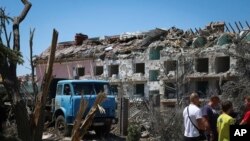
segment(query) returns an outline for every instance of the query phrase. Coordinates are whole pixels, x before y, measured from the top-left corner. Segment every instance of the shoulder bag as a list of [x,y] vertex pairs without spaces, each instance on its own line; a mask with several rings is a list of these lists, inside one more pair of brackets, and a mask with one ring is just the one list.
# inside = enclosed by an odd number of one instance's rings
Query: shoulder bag
[[189,114],[189,105],[187,108],[188,117],[190,121],[193,125],[199,132],[199,140],[206,140],[206,137],[204,131],[199,129],[193,122],[190,117]]

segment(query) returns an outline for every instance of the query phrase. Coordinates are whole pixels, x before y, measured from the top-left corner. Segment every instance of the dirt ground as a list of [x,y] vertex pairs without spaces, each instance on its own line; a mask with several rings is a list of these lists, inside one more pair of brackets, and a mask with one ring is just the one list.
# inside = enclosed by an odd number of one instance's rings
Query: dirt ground
[[[81,140],[84,141],[126,141],[126,137],[124,136],[122,137],[118,135],[116,135],[112,133],[111,133],[105,137],[98,137],[94,134],[90,134],[92,133],[88,134]],[[44,139],[42,140],[45,141],[71,141],[71,138],[69,137],[60,138],[54,137],[50,137],[52,138]],[[159,139],[155,138],[141,138],[140,141],[159,141]]]
[[[90,132],[81,140],[84,141],[126,141],[126,137],[121,137],[117,135],[111,133],[104,137],[99,137],[94,134],[96,133]],[[66,137],[62,138],[59,137],[54,134],[44,134],[43,139],[43,141],[70,141],[71,139],[70,137]]]

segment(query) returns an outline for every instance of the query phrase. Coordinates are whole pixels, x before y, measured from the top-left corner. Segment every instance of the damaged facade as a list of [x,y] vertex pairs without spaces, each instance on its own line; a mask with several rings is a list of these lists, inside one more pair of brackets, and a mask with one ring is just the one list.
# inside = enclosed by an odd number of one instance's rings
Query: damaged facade
[[[158,28],[147,32],[126,33],[119,35],[94,38],[90,38],[86,35],[80,34],[76,34],[75,41],[66,42],[62,42],[58,44],[54,66],[53,75],[58,78],[81,79],[102,79],[109,80],[113,86],[115,90],[118,85],[123,84],[124,95],[132,98],[137,97],[149,98],[152,94],[160,94],[162,102],[179,98],[192,91],[196,90],[204,98],[208,92],[213,92],[220,93],[220,86],[227,81],[233,79],[237,78],[237,73],[235,70],[237,59],[229,56],[230,52],[234,52],[237,43],[242,40],[249,41],[250,36],[249,29],[241,29],[239,33],[230,32],[227,26],[222,22],[217,22],[208,24],[204,29],[200,29],[195,32],[191,30],[186,31],[173,27],[167,30]],[[36,66],[36,73],[37,79],[41,81],[44,74],[50,48],[49,48],[35,58]]]

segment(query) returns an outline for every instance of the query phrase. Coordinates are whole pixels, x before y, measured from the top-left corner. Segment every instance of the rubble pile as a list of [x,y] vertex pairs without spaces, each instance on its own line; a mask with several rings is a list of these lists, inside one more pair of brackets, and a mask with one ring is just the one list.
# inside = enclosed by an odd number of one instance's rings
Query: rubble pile
[[[249,29],[245,30],[241,30],[240,34],[232,32],[224,32],[224,28],[229,29],[224,22],[215,22],[208,25],[203,29],[195,29],[195,33],[192,29],[185,31],[181,29],[174,27],[167,29],[163,29],[157,28],[153,30],[146,32],[142,32],[126,33],[119,35],[100,37],[92,38],[88,38],[87,35],[80,34],[76,34],[75,41],[63,42],[58,44],[56,55],[56,60],[58,61],[62,59],[74,60],[86,58],[91,58],[104,60],[105,58],[114,59],[122,59],[131,58],[137,56],[143,56],[147,48],[163,47],[167,50],[172,49],[172,51],[179,51],[182,50],[200,48],[205,48],[217,46],[221,46],[225,44],[233,43],[237,44],[242,39],[249,41],[250,37]],[[50,47],[41,54],[34,59],[41,61],[47,59],[49,55]],[[81,35],[84,37],[79,37]],[[178,48],[175,50],[173,48]]]
[[[141,134],[141,140],[150,140],[154,141],[158,140],[171,138],[178,139],[182,139],[182,134],[179,134],[179,132],[183,127],[182,115],[183,107],[179,107],[175,108],[171,107],[159,108],[161,107],[155,107],[152,105],[147,101],[143,101],[139,103],[134,103],[130,104],[129,111],[129,123],[133,124],[137,124],[140,128]],[[115,129],[111,132],[114,134],[119,134],[117,128],[113,128]]]
[[[225,22],[212,22],[203,29],[190,29],[185,31],[174,27],[167,29],[158,28],[145,32],[126,33],[119,35],[93,38],[89,38],[85,35],[77,34],[77,41],[64,42],[58,44],[56,54],[56,61],[61,62],[86,60],[91,59],[99,63],[98,65],[103,66],[103,70],[107,70],[101,76],[109,77],[112,83],[117,85],[116,80],[123,78],[125,82],[134,83],[130,85],[126,84],[127,90],[123,93],[130,94],[136,94],[136,84],[141,85],[151,91],[155,90],[167,100],[161,99],[161,105],[174,105],[180,96],[190,90],[199,90],[204,94],[209,90],[215,90],[222,91],[222,95],[226,98],[233,98],[235,94],[242,93],[244,96],[248,90],[249,78],[246,82],[232,83],[230,81],[237,79],[239,75],[245,76],[250,71],[244,71],[249,69],[250,51],[250,26],[246,29],[242,27],[236,33],[230,24],[231,32]],[[181,140],[182,136],[179,131],[183,128],[182,115],[183,107],[168,108],[162,109],[152,107],[142,103],[129,106],[129,122],[139,124],[142,138],[173,138],[177,140]],[[49,57],[49,48],[36,58],[37,63],[43,63]],[[138,63],[142,63],[144,69],[132,72],[134,64],[139,66]],[[118,134],[118,127],[114,127],[112,133]],[[181,88],[177,93],[173,92],[175,86]],[[174,97],[168,95],[171,89],[171,93],[179,94]],[[149,96],[150,92],[139,92],[144,93],[144,97]],[[221,87],[226,81],[230,82],[221,89]],[[236,70],[237,65],[240,65],[241,69]],[[171,64],[176,64],[176,67],[171,67]],[[142,60],[145,56],[150,57]],[[173,103],[170,99],[174,99]],[[235,100],[240,102],[240,99]],[[245,86],[240,85],[241,83]]]
[[144,101],[137,104],[130,104],[129,111],[129,123],[135,123],[139,125],[141,133],[141,138],[146,138],[153,137],[153,135],[151,133],[152,128],[151,127],[150,112],[148,108],[149,108],[147,101]]

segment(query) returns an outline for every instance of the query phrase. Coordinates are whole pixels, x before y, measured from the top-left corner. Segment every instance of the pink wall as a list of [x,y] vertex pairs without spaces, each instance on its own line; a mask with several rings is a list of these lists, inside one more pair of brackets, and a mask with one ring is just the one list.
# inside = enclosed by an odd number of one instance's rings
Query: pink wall
[[[69,62],[61,62],[63,63],[58,62],[54,63],[53,68],[53,76],[57,78],[68,78],[72,79],[74,77],[73,74],[73,68],[76,67],[74,68],[80,67],[84,67],[85,69],[85,75],[94,75],[93,71],[94,65],[93,60],[92,60],[88,59],[90,60],[85,60]],[[47,64],[38,64],[36,67],[36,74],[38,81],[39,84],[41,84],[42,79],[44,75],[45,69]]]

